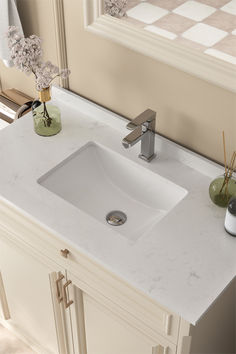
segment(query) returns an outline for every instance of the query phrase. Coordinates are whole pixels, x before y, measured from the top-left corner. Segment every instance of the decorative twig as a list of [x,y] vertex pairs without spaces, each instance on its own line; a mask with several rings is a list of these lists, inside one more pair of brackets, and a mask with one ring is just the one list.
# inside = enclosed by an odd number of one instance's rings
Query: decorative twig
[[234,171],[234,167],[236,158],[236,151],[234,151],[234,152],[231,159],[230,169],[229,173],[229,177],[231,177]]
[[223,130],[222,134],[223,138],[223,142],[224,156],[224,160],[225,170],[225,174],[227,174],[227,167],[226,156],[226,152],[225,139],[225,135]]
[[231,178],[234,171],[234,167],[236,158],[236,151],[234,151],[231,157],[229,166],[228,164],[227,166],[226,150],[225,137],[224,130],[222,133],[223,141],[224,159],[225,171],[225,175],[223,183],[219,193],[223,193],[222,192],[225,186],[225,195],[228,196],[228,185],[230,178]]
[[50,127],[51,125],[52,119],[49,115],[48,111],[47,110],[46,104],[47,103],[43,102],[43,107],[44,111],[43,112],[43,116],[45,120],[44,119],[44,124],[45,128],[46,126]]

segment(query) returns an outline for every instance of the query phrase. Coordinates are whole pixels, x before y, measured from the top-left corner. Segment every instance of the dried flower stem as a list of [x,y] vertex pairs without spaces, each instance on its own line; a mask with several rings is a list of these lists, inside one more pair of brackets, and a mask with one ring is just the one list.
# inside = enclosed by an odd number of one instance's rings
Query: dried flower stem
[[228,164],[227,166],[226,152],[225,135],[223,130],[222,134],[223,140],[224,158],[225,172],[224,176],[225,176],[222,186],[220,190],[220,192],[221,194],[225,186],[225,195],[228,196],[228,186],[230,178],[231,178],[234,171],[234,167],[236,158],[236,151],[234,151],[231,157],[229,166]]
[[43,102],[43,109],[44,125],[46,127],[50,127],[52,122],[52,118],[50,117],[48,112],[47,109],[46,104],[47,103]]
[[223,138],[223,143],[224,155],[224,159],[225,171],[225,175],[227,173],[227,169],[226,154],[226,150],[225,139],[225,135],[223,130],[222,134]]

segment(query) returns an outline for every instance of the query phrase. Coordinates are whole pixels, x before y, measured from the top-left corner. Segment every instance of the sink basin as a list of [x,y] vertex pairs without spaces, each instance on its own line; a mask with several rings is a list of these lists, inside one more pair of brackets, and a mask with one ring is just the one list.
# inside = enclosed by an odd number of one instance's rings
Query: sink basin
[[[131,240],[136,240],[147,232],[184,198],[188,191],[155,173],[151,172],[147,169],[111,150],[93,142],[89,142],[40,178],[38,183],[99,221]],[[115,209],[125,214],[127,218],[123,225],[116,226],[108,224],[106,220],[106,215]]]

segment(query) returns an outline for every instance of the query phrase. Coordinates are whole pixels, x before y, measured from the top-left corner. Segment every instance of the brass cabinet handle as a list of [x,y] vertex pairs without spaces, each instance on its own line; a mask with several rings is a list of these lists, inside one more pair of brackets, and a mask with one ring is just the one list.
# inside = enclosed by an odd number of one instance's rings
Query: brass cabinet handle
[[61,255],[65,258],[67,258],[69,254],[70,253],[68,249],[63,249],[65,250],[61,249],[60,251]]
[[59,304],[63,299],[63,297],[60,292],[59,284],[64,277],[64,276],[63,274],[59,274],[59,277],[56,281],[57,297]]
[[67,293],[66,288],[72,283],[71,280],[68,280],[63,286],[63,297],[65,308],[68,308],[72,303],[73,305],[73,300],[69,300],[68,302],[67,297]]

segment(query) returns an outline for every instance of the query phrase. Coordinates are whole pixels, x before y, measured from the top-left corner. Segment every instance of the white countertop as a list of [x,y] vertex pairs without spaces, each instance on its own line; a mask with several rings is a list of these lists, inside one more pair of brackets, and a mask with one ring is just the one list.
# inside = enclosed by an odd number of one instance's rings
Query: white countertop
[[[61,110],[63,129],[58,135],[51,137],[40,137],[34,133],[31,113],[0,132],[0,194],[2,199],[10,202],[23,211],[51,229],[60,237],[76,246],[79,250],[155,300],[161,305],[178,314],[194,325],[214,301],[236,275],[236,239],[228,235],[224,229],[224,221],[225,209],[214,206],[208,196],[208,188],[212,179],[224,172],[223,168],[157,135],[156,140],[156,148],[158,157],[148,164],[138,158],[140,143],[127,150],[123,148],[121,141],[128,132],[125,126],[127,121],[117,115],[63,89],[54,88],[53,96]],[[37,183],[38,178],[89,141],[94,141],[107,147],[172,181],[188,191],[187,196],[146,235],[132,242],[117,232],[110,229]]]

